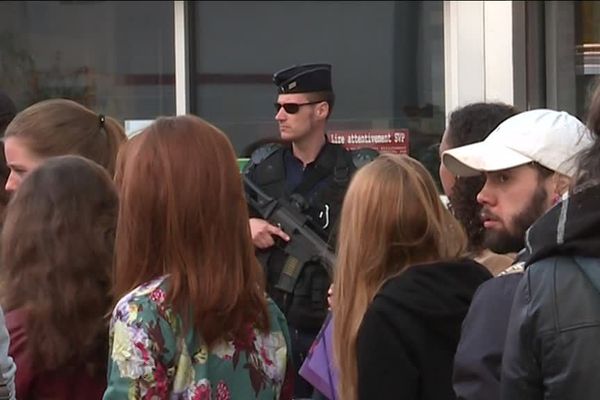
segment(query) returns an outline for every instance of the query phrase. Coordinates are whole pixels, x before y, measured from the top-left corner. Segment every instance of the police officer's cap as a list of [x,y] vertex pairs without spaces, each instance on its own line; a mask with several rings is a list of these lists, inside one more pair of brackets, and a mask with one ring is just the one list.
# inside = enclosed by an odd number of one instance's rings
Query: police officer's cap
[[293,66],[276,72],[273,76],[273,81],[278,88],[279,94],[296,93],[301,93],[327,91],[332,92],[331,75],[331,64],[303,64]]

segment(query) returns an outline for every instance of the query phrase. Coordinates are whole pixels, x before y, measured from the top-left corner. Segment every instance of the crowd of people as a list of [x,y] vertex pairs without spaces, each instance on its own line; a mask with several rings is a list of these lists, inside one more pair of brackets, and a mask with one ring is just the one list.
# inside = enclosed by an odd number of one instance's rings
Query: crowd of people
[[[440,191],[428,169],[411,156],[349,149],[327,141],[327,124],[335,104],[331,64],[303,64],[283,69],[272,75],[277,91],[274,114],[282,137],[258,145],[241,174],[231,142],[219,128],[197,116],[162,116],[129,140],[118,121],[68,99],[47,99],[19,111],[7,95],[0,91],[1,177],[0,296],[0,399],[362,399],[486,399],[594,399],[600,395],[600,381],[594,375],[600,361],[600,245],[596,206],[600,195],[600,84],[590,99],[586,124],[566,112],[547,109],[521,110],[504,103],[473,103],[452,111],[440,143]],[[250,200],[244,181],[252,182],[281,207],[293,207],[289,218],[314,234],[310,239],[335,255],[333,266],[323,254],[311,253],[302,263],[292,250],[301,232],[287,230]],[[324,380],[301,372],[322,355]]]

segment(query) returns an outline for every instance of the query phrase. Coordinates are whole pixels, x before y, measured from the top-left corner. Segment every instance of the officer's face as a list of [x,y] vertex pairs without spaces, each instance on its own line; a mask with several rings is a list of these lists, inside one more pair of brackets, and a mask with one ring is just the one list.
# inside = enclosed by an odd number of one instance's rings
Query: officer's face
[[[288,141],[297,141],[309,135],[313,130],[315,119],[315,108],[316,104],[305,104],[310,102],[306,95],[301,93],[294,94],[282,94],[278,96],[277,103],[280,107],[276,113],[275,118],[279,125],[280,134],[282,139]],[[285,104],[289,110],[287,112]]]

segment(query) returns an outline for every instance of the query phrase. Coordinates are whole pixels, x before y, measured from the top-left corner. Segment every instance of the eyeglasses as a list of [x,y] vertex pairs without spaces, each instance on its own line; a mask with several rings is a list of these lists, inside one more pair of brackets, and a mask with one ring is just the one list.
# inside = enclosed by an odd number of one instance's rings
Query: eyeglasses
[[286,113],[290,114],[294,114],[298,112],[299,111],[301,106],[307,105],[316,104],[323,102],[325,100],[320,100],[318,101],[309,102],[303,103],[283,103],[285,104],[274,103],[274,105],[276,112],[280,112],[278,111],[283,107]]

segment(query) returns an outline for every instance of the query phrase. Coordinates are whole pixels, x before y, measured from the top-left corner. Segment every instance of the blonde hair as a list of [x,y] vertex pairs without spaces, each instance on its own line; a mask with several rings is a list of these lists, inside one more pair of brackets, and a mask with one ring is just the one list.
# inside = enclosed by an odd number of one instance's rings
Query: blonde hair
[[463,229],[441,202],[431,175],[419,162],[407,156],[382,154],[375,160],[358,171],[353,178],[343,203],[338,240],[338,253],[335,271],[334,300],[334,352],[340,373],[339,388],[340,398],[347,400],[356,399],[358,390],[356,341],[361,322],[369,304],[383,284],[390,278],[400,273],[409,266],[439,260],[460,258],[465,252],[467,241]]

